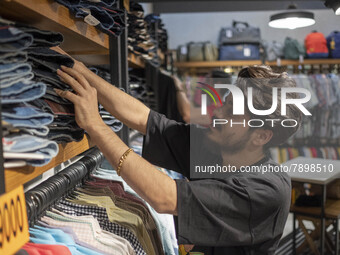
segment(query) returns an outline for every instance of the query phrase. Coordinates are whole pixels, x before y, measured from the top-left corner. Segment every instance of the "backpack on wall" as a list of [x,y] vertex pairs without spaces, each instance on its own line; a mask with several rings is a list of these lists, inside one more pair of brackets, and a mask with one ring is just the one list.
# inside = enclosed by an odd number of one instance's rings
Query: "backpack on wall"
[[329,54],[327,46],[327,42],[326,39],[322,33],[318,32],[313,32],[309,34],[308,34],[305,39],[305,45],[307,56],[310,58],[327,58]]
[[255,27],[250,26],[247,22],[245,22],[233,21],[232,27],[229,27],[221,28],[219,38],[219,45],[221,46],[226,44],[245,43],[260,43],[261,41],[260,29]]
[[283,52],[284,46],[282,43],[274,41],[270,42],[264,41],[262,44],[264,48],[265,56],[266,60],[269,61],[274,61],[278,59],[283,57]]
[[253,60],[260,59],[260,45],[258,44],[231,44],[229,45],[224,45],[220,46],[219,53],[219,60]]
[[327,37],[327,45],[329,49],[330,55],[333,58],[340,58],[340,32],[338,31],[334,31],[328,36]]
[[300,56],[304,56],[305,54],[305,50],[303,45],[299,43],[296,39],[293,39],[287,36],[284,42],[284,55],[285,59],[291,59],[295,60],[300,58]]
[[217,59],[217,48],[210,42],[191,42],[187,44],[188,54],[188,58],[187,56],[188,61],[213,61]]

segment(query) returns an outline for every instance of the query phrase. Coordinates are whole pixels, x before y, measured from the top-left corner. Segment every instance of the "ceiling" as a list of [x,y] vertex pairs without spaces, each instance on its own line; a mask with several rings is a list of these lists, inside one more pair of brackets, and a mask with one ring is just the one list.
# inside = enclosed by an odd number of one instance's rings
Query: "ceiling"
[[212,1],[202,0],[191,1],[183,0],[137,0],[138,2],[149,3],[153,3],[153,13],[169,13],[202,12],[215,12],[238,11],[252,11],[275,10],[284,10],[292,3],[296,4],[299,9],[325,9],[324,1],[318,0],[298,0],[294,1],[282,0],[265,0],[259,1],[255,0],[251,1],[251,0],[246,1],[240,0],[236,1],[226,0],[216,0]]

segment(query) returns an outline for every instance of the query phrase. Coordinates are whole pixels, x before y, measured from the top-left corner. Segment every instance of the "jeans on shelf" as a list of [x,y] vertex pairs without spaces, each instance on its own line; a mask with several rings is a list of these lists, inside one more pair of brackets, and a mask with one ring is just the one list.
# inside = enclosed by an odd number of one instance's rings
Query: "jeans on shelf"
[[18,24],[19,29],[33,36],[33,42],[31,46],[30,44],[30,48],[35,47],[49,47],[58,46],[62,43],[64,39],[62,34],[58,32],[42,30],[32,27],[21,25]]
[[[26,62],[28,58],[27,57],[27,52],[22,51],[18,51],[16,52],[10,52],[2,54],[0,54],[0,65],[4,64],[17,63],[21,63]],[[1,43],[0,46],[1,48]]]
[[16,82],[23,78],[28,79],[33,77],[33,75],[31,66],[27,63],[10,63],[8,64],[0,65],[0,87],[2,88],[10,86]]
[[35,153],[44,155],[46,159],[40,160],[27,160],[27,163],[34,166],[41,166],[46,164],[50,162],[52,158],[58,154],[58,146],[55,142],[45,139],[34,136],[29,135],[22,135],[7,137],[3,137],[3,148],[4,152],[14,152],[21,153],[19,152],[28,153]]
[[4,25],[0,24],[0,52],[15,52],[24,50],[28,48],[33,42],[33,36],[27,33],[25,33],[19,29],[10,25]]
[[2,120],[3,120],[11,124],[15,127],[40,128],[39,127],[48,125],[52,123],[53,121],[53,115],[48,113],[41,112],[39,109],[28,106],[24,104],[20,104],[20,105],[13,107],[3,107],[2,112]]
[[58,69],[60,69],[60,66],[63,65],[72,68],[74,64],[74,61],[69,57],[65,55],[63,55],[55,51],[48,48],[31,48],[33,49],[29,49],[28,54],[29,61],[33,62],[33,68],[35,69],[39,69],[41,65],[42,66],[48,70],[54,72]]
[[10,104],[26,102],[32,101],[43,96],[45,94],[46,90],[46,85],[42,83],[38,82],[36,83],[30,82],[26,83],[22,82],[19,82],[12,86],[7,88],[1,89],[1,104]]

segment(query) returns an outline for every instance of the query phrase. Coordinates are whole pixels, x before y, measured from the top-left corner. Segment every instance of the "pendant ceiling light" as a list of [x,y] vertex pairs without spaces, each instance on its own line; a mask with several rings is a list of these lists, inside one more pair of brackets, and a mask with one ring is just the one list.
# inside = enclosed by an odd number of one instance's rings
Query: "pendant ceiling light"
[[314,24],[315,24],[314,15],[312,12],[300,11],[298,11],[296,5],[290,5],[287,11],[273,15],[270,18],[269,26],[274,28],[289,29],[293,29],[310,26]]
[[325,6],[329,8],[332,8],[336,15],[340,15],[340,0],[326,0],[325,2]]

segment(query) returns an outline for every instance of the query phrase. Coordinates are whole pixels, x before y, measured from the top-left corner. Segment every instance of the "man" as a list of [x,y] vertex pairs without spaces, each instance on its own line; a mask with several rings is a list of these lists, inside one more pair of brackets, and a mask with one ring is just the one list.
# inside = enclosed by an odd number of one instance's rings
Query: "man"
[[[279,125],[274,127],[267,124],[260,128],[255,128],[225,125],[219,128],[207,130],[200,129],[172,121],[149,109],[143,104],[111,85],[88,70],[82,63],[76,62],[73,69],[64,67],[57,72],[61,79],[72,87],[75,92],[55,90],[59,95],[74,102],[77,124],[87,131],[91,138],[122,177],[138,194],[160,213],[169,213],[178,216],[178,244],[195,244],[193,251],[199,251],[205,254],[274,254],[283,231],[290,205],[290,178],[284,173],[228,173],[221,179],[173,180],[156,169],[153,164],[177,171],[190,178],[190,149],[198,153],[204,153],[211,162],[225,165],[230,164],[239,169],[243,166],[267,166],[274,163],[265,156],[266,148],[283,142],[296,131],[297,127],[285,129]],[[238,86],[243,90],[251,86],[257,95],[253,99],[253,104],[256,109],[268,109],[271,104],[271,87],[293,87],[295,82],[285,74],[274,73],[269,67],[257,66],[243,69],[239,75]],[[97,105],[97,96],[102,106],[128,126],[139,131],[145,135],[143,153],[143,158],[127,150],[129,149],[111,129],[105,125],[98,114]],[[232,97],[228,96],[225,104],[214,111],[216,118],[222,119],[231,118],[236,121],[242,118],[248,120],[254,116],[248,111],[242,116],[232,116]],[[286,116],[280,116],[280,104],[275,112],[265,118],[280,119],[295,119],[299,124],[301,116],[298,108],[288,104]],[[195,143],[190,146],[190,131],[205,135],[204,139],[191,141]],[[258,84],[257,79],[265,79],[264,84]],[[256,116],[257,120],[265,116]]]

